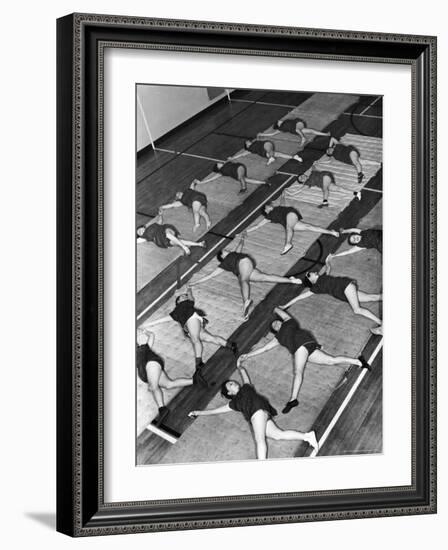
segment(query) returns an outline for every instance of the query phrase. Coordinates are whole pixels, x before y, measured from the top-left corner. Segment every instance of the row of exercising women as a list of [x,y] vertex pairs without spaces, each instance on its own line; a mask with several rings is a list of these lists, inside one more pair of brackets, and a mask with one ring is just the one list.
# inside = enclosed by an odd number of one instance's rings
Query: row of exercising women
[[[192,246],[205,247],[204,241],[198,243],[184,239],[177,228],[173,224],[163,224],[163,210],[185,206],[191,210],[194,223],[193,228],[194,232],[200,228],[201,220],[204,220],[207,231],[211,226],[211,220],[207,208],[207,198],[205,194],[197,190],[198,186],[210,183],[225,175],[241,183],[239,193],[246,193],[248,183],[260,185],[266,183],[265,181],[247,177],[247,168],[243,163],[233,162],[251,153],[267,159],[267,164],[274,162],[276,158],[293,159],[301,162],[302,158],[298,154],[290,155],[276,151],[275,142],[256,139],[246,140],[243,151],[229,158],[225,163],[219,162],[212,169],[213,174],[202,180],[194,179],[189,189],[177,192],[173,201],[160,207],[158,216],[137,228],[137,243],[149,241],[161,248],[168,248],[174,246],[181,248],[185,254],[189,254]],[[273,136],[284,131],[300,138],[300,145],[304,144],[307,136],[313,136],[312,148],[326,153],[328,159],[332,157],[341,162],[355,166],[358,176],[358,180],[360,184],[364,176],[360,162],[360,152],[355,146],[342,144],[328,133],[309,128],[302,118],[278,120],[274,125],[274,132],[269,134],[259,134],[258,137],[267,136]],[[298,182],[311,187],[317,187],[322,190],[323,200],[319,208],[328,207],[330,189],[332,185],[337,185],[335,177],[331,171],[323,170],[316,170],[314,167],[296,178]],[[355,197],[361,199],[360,192],[354,192]],[[326,161],[321,159],[320,163]]]

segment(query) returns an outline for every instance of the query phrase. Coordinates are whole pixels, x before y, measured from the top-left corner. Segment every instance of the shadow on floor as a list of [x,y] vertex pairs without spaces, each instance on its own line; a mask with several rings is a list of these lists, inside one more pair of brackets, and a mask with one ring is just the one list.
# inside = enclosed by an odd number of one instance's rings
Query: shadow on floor
[[25,512],[25,516],[53,530],[57,529],[56,528],[56,516],[55,512]]

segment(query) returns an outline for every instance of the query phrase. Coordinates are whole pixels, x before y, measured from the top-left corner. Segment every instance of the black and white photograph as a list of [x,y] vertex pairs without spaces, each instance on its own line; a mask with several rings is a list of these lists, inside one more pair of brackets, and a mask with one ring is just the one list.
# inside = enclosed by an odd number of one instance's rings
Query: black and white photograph
[[135,90],[136,135],[135,204],[136,244],[135,416],[136,466],[378,454],[383,452],[383,399],[382,249],[383,96],[317,91],[215,88],[138,83]]

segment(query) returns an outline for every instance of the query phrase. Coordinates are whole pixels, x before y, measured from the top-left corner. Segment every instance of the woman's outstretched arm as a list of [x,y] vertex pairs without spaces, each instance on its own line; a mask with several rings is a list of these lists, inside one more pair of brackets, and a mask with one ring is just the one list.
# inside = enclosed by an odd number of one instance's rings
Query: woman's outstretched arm
[[200,416],[206,416],[220,414],[228,412],[231,412],[232,410],[228,404],[225,405],[214,409],[198,410],[194,410],[189,412],[188,415],[190,418],[194,418]]
[[251,381],[246,369],[241,365],[236,364],[243,384],[251,384]]
[[239,365],[245,360],[251,357],[253,357],[264,353],[272,349],[278,345],[278,341],[274,338],[272,338],[268,343],[261,347],[252,351],[248,352],[247,354],[243,354],[238,358],[237,365]]
[[300,294],[300,295],[294,298],[290,301],[282,306],[282,309],[286,309],[293,305],[295,303],[299,301],[307,298],[313,295],[312,291],[308,289],[304,291]]
[[266,218],[263,218],[262,220],[255,225],[247,229],[247,233],[253,232],[254,231],[265,225],[271,221]]
[[214,271],[207,275],[193,282],[190,282],[189,285],[191,287],[202,283],[217,276],[224,271],[222,269],[218,267]]

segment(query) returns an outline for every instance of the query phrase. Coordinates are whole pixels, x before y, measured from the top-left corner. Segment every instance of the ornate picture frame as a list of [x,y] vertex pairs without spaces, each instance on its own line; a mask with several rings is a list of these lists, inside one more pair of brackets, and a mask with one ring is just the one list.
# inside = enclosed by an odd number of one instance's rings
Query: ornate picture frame
[[[83,536],[295,522],[436,513],[436,37],[376,33],[156,19],[105,15],[73,14],[57,20],[57,189],[58,271],[57,474],[57,530],[71,536]],[[410,485],[362,489],[209,497],[159,501],[151,500],[150,490],[146,501],[110,503],[104,500],[103,444],[104,260],[103,104],[104,96],[104,52],[107,47],[245,55],[409,65],[412,71],[412,265],[412,480]]]

